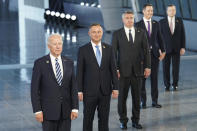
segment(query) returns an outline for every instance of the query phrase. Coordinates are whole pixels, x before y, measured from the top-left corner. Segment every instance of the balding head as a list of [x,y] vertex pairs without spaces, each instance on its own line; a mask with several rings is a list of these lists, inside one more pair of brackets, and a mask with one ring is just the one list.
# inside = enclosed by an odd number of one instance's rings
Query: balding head
[[63,44],[62,36],[58,34],[53,34],[49,36],[48,39],[47,44],[53,43],[52,42],[57,40],[62,42]]
[[61,55],[63,45],[62,36],[58,34],[52,34],[54,35],[50,35],[48,38],[48,43],[47,41],[48,47],[49,49],[51,54],[55,57],[59,57],[57,56]]

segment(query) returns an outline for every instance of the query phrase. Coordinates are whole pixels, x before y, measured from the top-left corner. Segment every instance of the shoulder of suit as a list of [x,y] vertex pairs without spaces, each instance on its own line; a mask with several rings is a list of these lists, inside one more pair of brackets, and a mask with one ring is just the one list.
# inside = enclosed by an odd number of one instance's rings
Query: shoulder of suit
[[87,43],[79,47],[79,51],[80,50],[88,47],[91,43],[89,43],[91,42]]
[[154,23],[160,23],[158,21],[154,20],[151,21]]
[[159,22],[163,23],[164,22],[168,19],[166,17],[162,19],[161,18]]
[[116,33],[118,33],[124,30],[124,27],[120,28],[114,31],[114,35]]
[[35,63],[39,63],[45,60],[46,60],[46,59],[48,55],[44,56],[43,56],[35,60]]
[[102,42],[103,49],[104,48],[111,48],[111,45],[110,45],[106,43]]
[[135,30],[138,32],[145,32],[145,30],[139,27],[135,27]]
[[64,61],[73,63],[73,60],[69,58],[66,56],[62,56],[62,60],[64,60]]

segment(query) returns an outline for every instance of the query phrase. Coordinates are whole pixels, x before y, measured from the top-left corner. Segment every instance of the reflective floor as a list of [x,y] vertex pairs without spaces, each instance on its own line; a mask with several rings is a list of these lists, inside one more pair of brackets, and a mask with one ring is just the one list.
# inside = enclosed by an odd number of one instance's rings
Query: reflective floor
[[[46,40],[50,33],[57,32],[65,32],[61,33],[64,38],[64,49],[63,54],[71,58],[75,61],[78,48],[89,41],[87,33],[89,29],[85,28],[73,29],[72,27],[59,30],[54,29],[50,26],[48,26],[41,22],[31,19],[21,19],[17,12],[11,12],[6,8],[4,8],[5,4],[0,3],[0,41],[1,45],[0,52],[0,131],[41,131],[41,124],[36,122],[32,109],[30,99],[30,87],[32,68],[34,60],[48,53],[48,50],[46,44]],[[150,81],[147,81],[148,107],[147,109],[141,111],[141,119],[140,121],[143,126],[143,131],[196,131],[197,125],[197,79],[197,72],[196,68],[197,64],[197,53],[187,52],[185,56],[181,57],[181,67],[180,78],[179,91],[175,92],[165,92],[162,80],[162,68],[160,68],[159,75],[159,101],[164,107],[160,109],[155,109],[151,107],[150,86]],[[110,131],[120,131],[119,126],[119,118],[117,112],[117,100],[112,100],[111,104],[110,119],[109,125],[110,127]],[[83,107],[81,102],[80,105],[79,118],[72,122],[72,131],[82,131],[82,120],[83,116],[82,111]],[[128,103],[128,116],[131,117],[131,97],[129,94]],[[111,41],[111,34],[105,33],[103,42],[104,41],[108,43]],[[94,131],[97,131],[97,119],[95,116],[94,125]],[[135,130],[132,126],[129,120],[128,126],[128,130]]]

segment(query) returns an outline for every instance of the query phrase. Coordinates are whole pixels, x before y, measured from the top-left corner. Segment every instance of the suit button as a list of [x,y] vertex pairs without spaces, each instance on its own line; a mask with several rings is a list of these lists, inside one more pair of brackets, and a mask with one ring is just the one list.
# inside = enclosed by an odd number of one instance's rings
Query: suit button
[[60,97],[61,101],[63,98],[64,97]]

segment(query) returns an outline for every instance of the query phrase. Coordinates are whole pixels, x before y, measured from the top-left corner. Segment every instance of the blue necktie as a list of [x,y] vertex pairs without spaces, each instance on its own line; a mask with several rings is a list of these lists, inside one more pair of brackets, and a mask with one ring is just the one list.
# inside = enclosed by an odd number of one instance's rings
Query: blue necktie
[[58,58],[56,58],[55,61],[56,61],[55,65],[56,69],[56,78],[59,85],[61,86],[62,82],[62,75],[59,63],[58,62]]
[[95,45],[96,49],[96,58],[99,65],[100,68],[101,60],[101,53],[100,52],[98,44],[96,47]]

